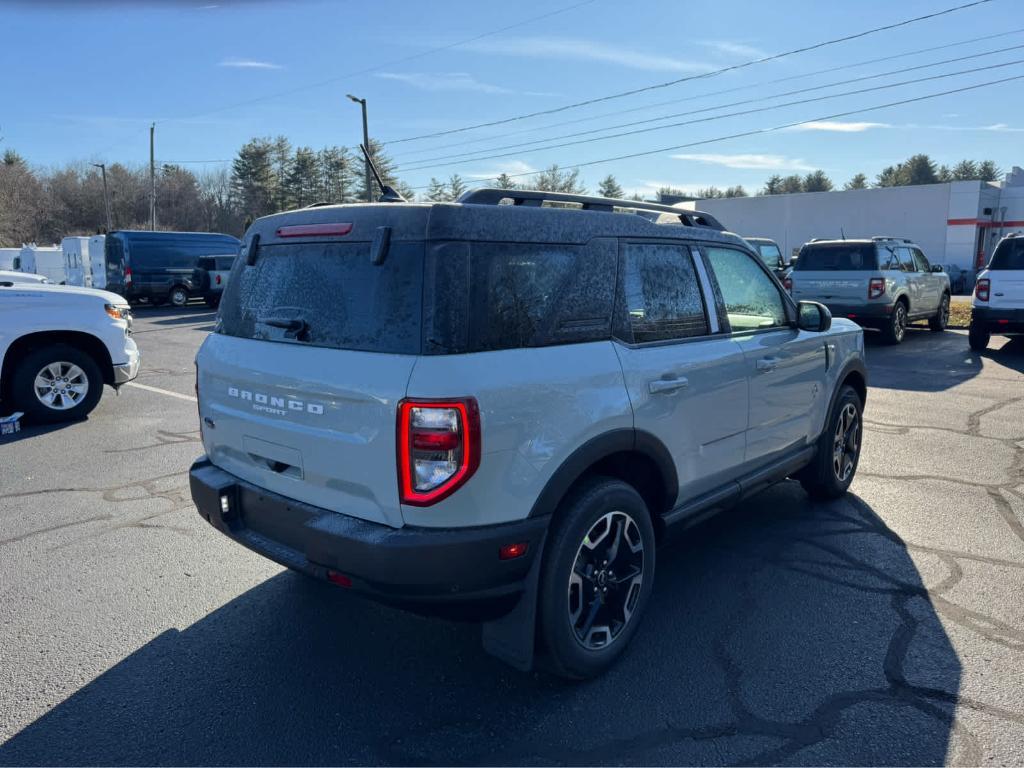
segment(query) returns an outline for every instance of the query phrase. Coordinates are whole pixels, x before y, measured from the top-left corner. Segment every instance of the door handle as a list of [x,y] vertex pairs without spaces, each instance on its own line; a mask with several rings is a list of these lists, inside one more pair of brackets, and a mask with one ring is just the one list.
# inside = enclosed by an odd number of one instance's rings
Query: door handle
[[680,389],[684,389],[688,387],[688,379],[684,377],[675,377],[677,378],[659,379],[653,380],[649,382],[649,392],[653,394],[673,392]]
[[775,370],[780,361],[779,358],[771,357],[767,357],[757,360],[756,365],[757,370],[764,372],[770,372]]

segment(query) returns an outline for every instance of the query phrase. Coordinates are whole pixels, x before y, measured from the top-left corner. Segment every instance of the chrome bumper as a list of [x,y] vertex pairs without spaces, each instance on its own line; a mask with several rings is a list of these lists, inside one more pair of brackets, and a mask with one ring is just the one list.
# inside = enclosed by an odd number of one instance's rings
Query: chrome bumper
[[127,363],[113,366],[113,379],[115,387],[119,386],[136,378],[141,362],[141,357],[138,352],[135,352]]

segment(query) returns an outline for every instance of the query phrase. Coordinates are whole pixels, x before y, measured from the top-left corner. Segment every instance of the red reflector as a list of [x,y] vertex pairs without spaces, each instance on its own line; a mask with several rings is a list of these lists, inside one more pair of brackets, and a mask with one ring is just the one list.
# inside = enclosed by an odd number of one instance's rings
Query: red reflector
[[343,574],[329,570],[327,573],[327,579],[333,583],[342,587],[349,588],[352,586],[352,582],[351,578]]
[[436,432],[414,431],[412,434],[412,440],[413,448],[419,450],[444,452],[454,450],[460,446],[460,435],[456,432]]
[[848,314],[847,317],[851,319],[854,319],[858,316],[855,314]]
[[528,546],[528,542],[521,542],[519,543],[509,544],[501,546],[499,550],[499,559],[504,560],[514,559],[522,556],[527,552]]
[[277,229],[277,236],[284,238],[291,237],[326,236],[341,236],[349,234],[353,228],[353,223],[328,223],[324,224],[296,225],[281,227]]
[[215,279],[215,283],[219,285],[222,281],[221,275],[216,275]]
[[1009,320],[1007,319],[999,319],[997,322],[1000,324],[1009,324]]

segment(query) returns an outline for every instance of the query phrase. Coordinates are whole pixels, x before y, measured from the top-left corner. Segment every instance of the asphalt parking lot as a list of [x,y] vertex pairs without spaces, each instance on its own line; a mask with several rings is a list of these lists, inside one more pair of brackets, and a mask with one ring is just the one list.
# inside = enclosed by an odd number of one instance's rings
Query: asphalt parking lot
[[422,618],[361,601],[341,590],[294,575],[228,541],[199,519],[189,497],[186,469],[201,450],[193,394],[193,354],[215,318],[204,306],[181,311],[140,309],[135,324],[144,367],[136,383],[105,397],[88,421],[58,428],[25,430],[16,442],[0,443],[0,764],[939,764],[1024,763],[1024,344],[994,337],[988,353],[971,353],[964,332],[912,331],[901,348],[885,348],[868,334],[870,381],[864,451],[851,495],[835,503],[810,503],[798,484],[785,482],[685,535],[660,553],[655,593],[645,622],[625,658],[601,679],[577,685],[514,671],[482,652],[477,627]]

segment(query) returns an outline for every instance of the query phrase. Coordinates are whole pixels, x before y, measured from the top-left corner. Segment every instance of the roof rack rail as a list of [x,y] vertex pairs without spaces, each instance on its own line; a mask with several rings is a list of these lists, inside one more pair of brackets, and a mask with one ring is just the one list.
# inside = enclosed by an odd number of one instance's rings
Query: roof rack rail
[[480,188],[468,191],[458,198],[457,202],[462,204],[497,205],[504,199],[511,199],[516,206],[540,207],[545,201],[579,204],[583,210],[611,212],[618,208],[670,214],[679,218],[681,223],[688,226],[702,226],[721,231],[726,229],[715,217],[701,211],[682,209],[657,203],[582,195],[570,193],[527,190],[491,188]]
[[873,241],[892,241],[905,243],[909,244],[913,244],[912,240],[908,238],[888,236],[874,236],[870,238]]

